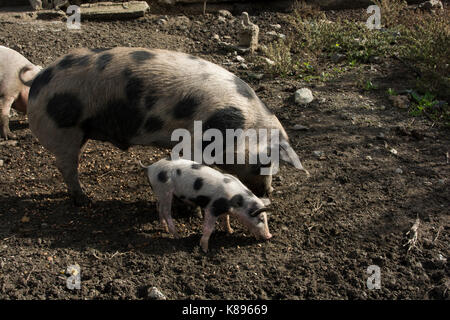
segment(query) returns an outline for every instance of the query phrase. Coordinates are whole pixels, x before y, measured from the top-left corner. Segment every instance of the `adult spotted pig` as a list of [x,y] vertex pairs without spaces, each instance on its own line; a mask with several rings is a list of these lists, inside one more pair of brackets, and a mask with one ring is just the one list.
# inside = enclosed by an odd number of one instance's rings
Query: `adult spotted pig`
[[[30,90],[28,115],[30,128],[42,145],[55,155],[57,167],[60,171],[72,197],[77,205],[85,204],[88,200],[79,182],[78,169],[80,151],[89,139],[107,141],[124,150],[133,145],[152,145],[172,148],[176,144],[171,139],[173,130],[183,128],[193,133],[194,121],[202,121],[203,129],[217,129],[225,133],[225,129],[278,129],[280,140],[270,147],[280,150],[280,158],[305,171],[289,143],[287,134],[276,117],[256,95],[249,85],[220,66],[188,54],[158,49],[132,48],[118,48],[102,50],[78,49],[60,58],[38,74]],[[227,171],[235,174],[258,196],[271,191],[271,175],[261,175],[260,170],[264,164],[228,164],[222,167]]]

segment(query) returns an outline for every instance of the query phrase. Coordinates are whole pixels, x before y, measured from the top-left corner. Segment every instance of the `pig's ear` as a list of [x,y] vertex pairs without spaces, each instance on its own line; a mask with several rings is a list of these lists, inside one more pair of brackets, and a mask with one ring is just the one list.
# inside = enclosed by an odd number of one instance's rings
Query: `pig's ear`
[[261,198],[259,199],[263,202],[264,206],[269,206],[271,203],[270,199],[266,198]]
[[310,175],[308,171],[303,167],[298,156],[290,145],[287,141],[281,141],[279,145],[279,152],[281,160],[282,160],[290,164],[300,170],[304,171],[307,175],[308,176]]

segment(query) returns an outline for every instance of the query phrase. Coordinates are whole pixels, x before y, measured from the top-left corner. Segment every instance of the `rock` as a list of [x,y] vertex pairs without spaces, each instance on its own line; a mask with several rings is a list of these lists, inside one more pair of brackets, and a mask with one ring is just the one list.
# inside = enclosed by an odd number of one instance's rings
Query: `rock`
[[133,19],[143,17],[149,9],[149,5],[144,1],[129,1],[131,2],[116,3],[108,2],[90,3],[82,4],[80,8],[81,10],[81,20],[101,20],[124,19]]
[[263,61],[268,65],[271,66],[275,65],[275,62],[272,60],[266,57],[262,57]]
[[156,287],[153,287],[148,290],[148,297],[153,300],[165,300],[167,299],[165,295],[160,292]]
[[219,10],[218,13],[218,15],[223,17],[231,19],[232,17],[233,19],[233,16],[231,12],[227,10]]
[[243,63],[242,62],[239,66],[240,69],[244,70],[248,70],[250,68],[246,65],[248,64]]
[[402,174],[403,172],[404,171],[400,168],[397,168],[395,171],[396,174]]
[[43,5],[41,0],[29,0],[30,4],[34,11],[35,10],[39,10],[43,9]]
[[264,74],[260,73],[249,73],[248,75],[249,77],[254,79],[261,80],[264,76]]
[[389,150],[392,154],[397,155],[398,153],[398,151],[396,149],[392,148]]
[[295,124],[297,125],[294,125],[291,129],[298,131],[305,131],[309,130],[309,128],[305,126],[299,124]]
[[51,20],[62,19],[66,17],[66,15],[64,11],[58,10],[59,11],[51,10],[38,10],[37,13],[36,18],[42,20]]
[[279,24],[270,24],[270,28],[271,27],[278,30],[281,29],[281,25]]
[[4,164],[4,160],[0,159],[0,166],[1,168]]
[[168,20],[164,18],[161,18],[157,20],[157,24],[160,25],[166,25],[168,22]]
[[251,23],[247,12],[243,12],[241,18],[241,28],[238,35],[239,41],[239,47],[249,48],[251,53],[253,53],[257,50],[258,46],[259,28],[256,24]]
[[334,63],[338,63],[344,61],[346,59],[346,55],[338,53],[334,53],[331,57],[332,62]]
[[313,101],[313,95],[311,90],[307,88],[301,88],[295,92],[295,102],[298,104],[307,104]]
[[409,106],[409,100],[408,96],[404,95],[398,95],[396,96],[389,96],[389,99],[395,108],[396,107],[402,109],[407,109]]
[[7,140],[5,141],[0,141],[0,145],[13,146],[17,146],[18,142],[17,140]]
[[424,10],[430,11],[437,10],[443,10],[443,5],[441,1],[437,0],[428,0],[430,1],[426,1],[420,4],[419,4],[418,8]]
[[242,57],[238,55],[235,57],[235,61],[242,63],[246,62],[244,61],[246,60]]
[[367,157],[366,155],[366,160],[372,161],[373,160],[371,156],[369,154]]
[[227,23],[227,21],[225,17],[221,16],[220,15],[217,19],[218,22],[223,23]]
[[213,38],[213,40],[219,41],[220,40],[220,36],[218,34],[214,34],[212,38]]
[[325,155],[323,151],[313,151],[313,155],[318,158],[323,158]]

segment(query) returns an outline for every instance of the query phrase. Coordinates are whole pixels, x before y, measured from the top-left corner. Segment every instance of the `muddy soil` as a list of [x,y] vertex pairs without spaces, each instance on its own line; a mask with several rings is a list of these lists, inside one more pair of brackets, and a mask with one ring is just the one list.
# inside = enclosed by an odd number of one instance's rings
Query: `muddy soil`
[[[71,204],[53,158],[30,133],[25,115],[14,115],[11,120],[12,131],[19,136],[17,142],[0,142],[0,257],[0,299],[149,299],[149,288],[155,286],[170,299],[448,299],[449,277],[449,157],[449,130],[424,118],[413,118],[404,110],[395,108],[387,99],[386,88],[408,89],[408,79],[415,77],[397,62],[388,60],[355,68],[328,82],[306,83],[294,78],[279,78],[266,74],[259,81],[247,73],[260,73],[247,57],[249,70],[242,70],[234,60],[234,55],[219,48],[212,34],[230,43],[237,43],[237,20],[219,21],[217,15],[179,17],[171,15],[167,24],[158,24],[159,15],[151,15],[135,21],[100,22],[83,22],[81,31],[68,31],[64,23],[57,21],[37,21],[22,13],[0,14],[0,44],[18,50],[34,63],[45,65],[75,47],[92,47],[137,46],[163,48],[188,52],[222,65],[248,82],[278,117],[287,130],[294,148],[311,174],[310,178],[290,167],[282,166],[273,183],[275,189],[271,197],[274,211],[268,222],[274,238],[266,242],[258,242],[248,235],[248,231],[233,220],[234,234],[229,235],[219,228],[210,238],[210,253],[204,254],[199,248],[202,220],[183,205],[176,205],[173,213],[182,238],[174,239],[163,231],[157,219],[156,200],[136,163],[137,158],[148,164],[166,155],[168,151],[150,147],[135,146],[125,153],[107,143],[90,141],[81,159],[80,178],[93,203],[78,209]],[[278,22],[285,31],[284,14],[261,12],[252,18],[261,28],[261,43],[268,44],[271,40],[266,34]],[[81,290],[69,290],[66,285],[66,267],[76,264],[81,268]],[[307,106],[297,106],[293,100],[294,90],[306,86],[314,91],[315,100]],[[377,265],[381,273],[381,289],[369,291],[367,267]],[[356,80],[362,75],[369,76],[377,86],[377,90],[361,91]],[[418,243],[408,251],[408,232],[419,217]],[[352,16],[359,14],[364,22],[365,10],[351,11]],[[298,124],[308,127],[303,132],[291,128]]]

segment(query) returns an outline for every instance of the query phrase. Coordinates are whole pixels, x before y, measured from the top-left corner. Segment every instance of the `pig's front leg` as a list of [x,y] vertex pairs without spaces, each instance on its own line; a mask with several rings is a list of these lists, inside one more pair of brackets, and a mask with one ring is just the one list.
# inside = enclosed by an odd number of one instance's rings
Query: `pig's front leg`
[[172,218],[171,211],[173,195],[173,190],[170,190],[163,193],[165,194],[161,197],[159,197],[159,215],[160,221],[166,231],[166,232],[170,232],[174,237],[175,238],[179,238],[174,222]]
[[216,217],[212,214],[210,209],[206,209],[205,211],[203,229],[203,233],[202,237],[200,241],[200,245],[202,249],[206,254],[208,250],[208,242],[211,235],[214,230],[216,221],[217,221],[217,217]]
[[15,139],[16,137],[15,135],[10,132],[9,125],[9,115],[11,107],[14,102],[14,98],[12,98],[0,97],[0,137],[4,138],[8,141],[8,138]]

